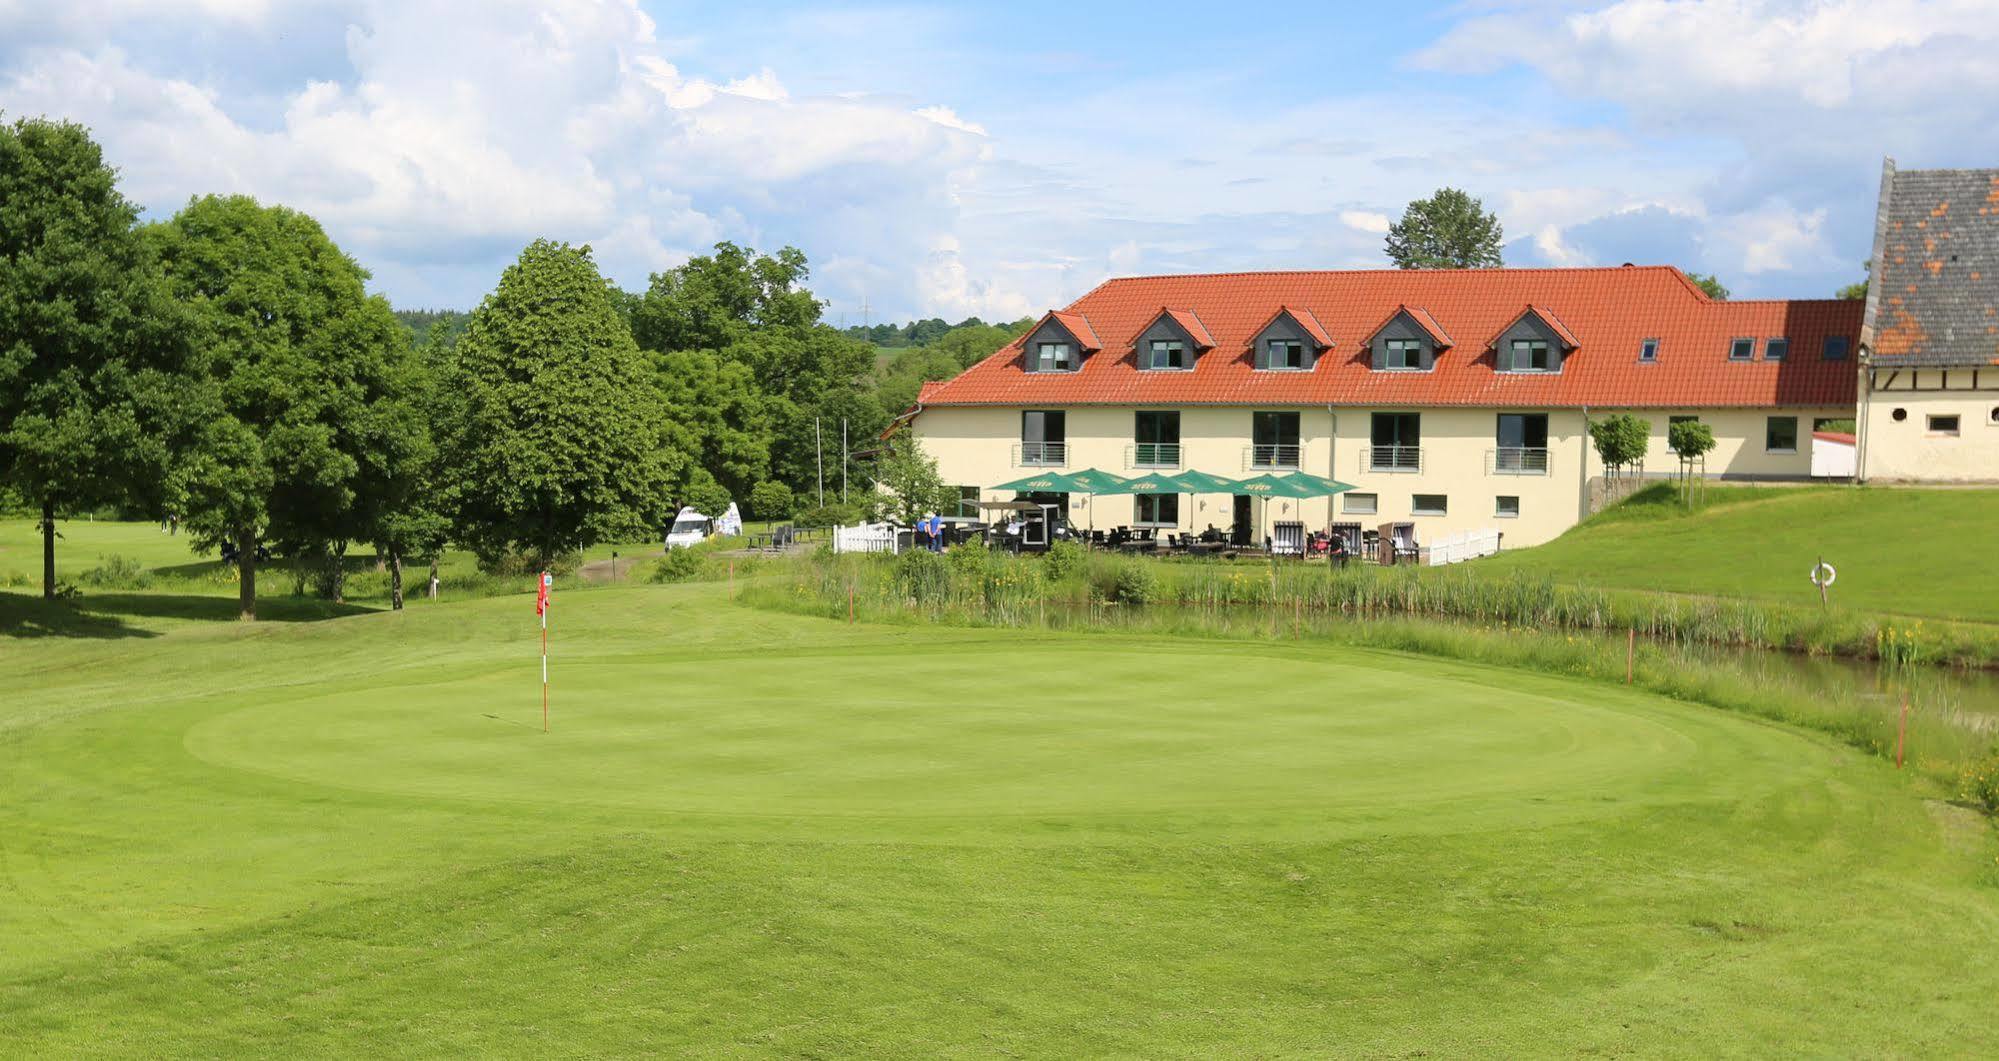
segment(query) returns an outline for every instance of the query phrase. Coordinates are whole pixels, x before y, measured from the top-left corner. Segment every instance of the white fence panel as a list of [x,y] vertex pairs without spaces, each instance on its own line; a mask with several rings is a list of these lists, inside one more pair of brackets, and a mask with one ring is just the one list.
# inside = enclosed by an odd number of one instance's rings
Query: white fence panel
[[1430,566],[1439,566],[1495,554],[1499,551],[1500,532],[1495,529],[1489,528],[1450,535],[1431,543],[1424,551],[1424,562]]
[[895,526],[886,523],[874,524],[861,523],[853,527],[838,526],[834,528],[833,538],[834,552],[839,553],[897,553],[897,536]]

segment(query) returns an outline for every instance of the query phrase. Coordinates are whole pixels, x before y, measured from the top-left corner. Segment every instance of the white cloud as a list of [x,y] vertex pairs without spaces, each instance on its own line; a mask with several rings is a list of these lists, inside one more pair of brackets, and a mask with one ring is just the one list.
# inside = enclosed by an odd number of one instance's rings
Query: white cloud
[[[853,95],[794,96],[773,69],[759,68],[720,84],[684,74],[660,52],[654,24],[631,0],[509,0],[485,4],[476,19],[444,3],[360,0],[347,32],[342,76],[282,84],[277,105],[261,122],[232,111],[232,98],[194,76],[164,72],[158,52],[85,45],[53,35],[12,54],[0,47],[0,109],[73,118],[90,125],[122,172],[127,193],[162,215],[197,193],[246,193],[311,212],[401,300],[411,291],[467,306],[489,288],[512,253],[537,235],[593,244],[608,272],[627,287],[725,237],[771,249],[790,241],[819,256],[856,251],[900,267],[875,279],[875,301],[908,312],[1006,304],[1011,295],[974,284],[936,285],[921,264],[958,224],[954,189],[987,151],[982,132],[943,106],[914,111],[902,100]],[[127,2],[93,4],[88,16],[103,30],[122,12],[152,16],[178,6],[183,21],[284,20],[290,10],[270,4]],[[0,6],[0,28],[20,15]]]
[[1355,231],[1377,235],[1385,235],[1391,227],[1391,220],[1387,214],[1378,212],[1359,210],[1346,210],[1339,213],[1340,222]]

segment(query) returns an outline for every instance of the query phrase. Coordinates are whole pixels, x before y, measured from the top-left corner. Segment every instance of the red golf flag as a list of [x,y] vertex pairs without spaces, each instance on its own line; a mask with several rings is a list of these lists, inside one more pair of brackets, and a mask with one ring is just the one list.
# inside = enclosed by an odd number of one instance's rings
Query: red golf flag
[[542,572],[539,580],[536,607],[536,615],[541,616],[546,614],[549,605],[552,580],[552,575],[547,572]]

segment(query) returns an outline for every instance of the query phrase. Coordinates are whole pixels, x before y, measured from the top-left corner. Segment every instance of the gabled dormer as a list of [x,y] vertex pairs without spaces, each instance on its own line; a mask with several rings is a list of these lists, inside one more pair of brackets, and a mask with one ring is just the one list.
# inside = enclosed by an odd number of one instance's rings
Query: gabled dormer
[[1333,344],[1324,328],[1309,310],[1281,306],[1275,315],[1259,329],[1251,341],[1253,367],[1260,371],[1309,371]]
[[1428,312],[1422,308],[1403,305],[1371,335],[1368,341],[1372,369],[1379,371],[1428,371],[1432,369],[1438,353],[1455,345],[1451,338]]
[[1134,362],[1141,371],[1186,371],[1192,369],[1199,355],[1214,347],[1214,340],[1205,325],[1193,311],[1162,307],[1150,324],[1133,339]]
[[1508,373],[1560,373],[1568,354],[1579,347],[1579,340],[1550,310],[1530,304],[1493,342],[1496,370]]
[[1083,358],[1101,348],[1094,329],[1082,314],[1052,310],[1029,332],[1022,345],[1023,369],[1028,372],[1072,372],[1080,369]]

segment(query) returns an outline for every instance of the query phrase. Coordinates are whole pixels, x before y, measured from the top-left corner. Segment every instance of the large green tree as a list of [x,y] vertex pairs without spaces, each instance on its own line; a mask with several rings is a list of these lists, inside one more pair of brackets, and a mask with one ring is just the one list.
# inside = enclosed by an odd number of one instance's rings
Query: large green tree
[[1687,273],[1687,279],[1695,286],[1701,290],[1711,299],[1717,301],[1727,301],[1731,295],[1730,289],[1713,274]]
[[1413,269],[1501,267],[1502,263],[1503,228],[1497,216],[1483,209],[1482,201],[1457,188],[1441,188],[1429,198],[1410,202],[1400,220],[1391,225],[1385,241],[1386,256],[1399,268]]
[[408,476],[422,451],[421,418],[406,408],[414,370],[407,334],[385,300],[366,292],[368,273],[336,246],[311,217],[281,206],[264,206],[249,197],[197,197],[171,219],[146,229],[172,292],[190,311],[190,390],[186,397],[187,442],[173,482],[186,507],[186,524],[200,547],[230,543],[238,555],[240,617],[255,618],[259,545],[273,543],[294,555],[311,554],[337,563],[348,541],[370,538],[384,492]]
[[450,427],[445,453],[457,496],[457,536],[491,566],[514,554],[541,565],[591,544],[653,534],[670,512],[671,494],[685,464],[660,401],[654,373],[619,312],[616,293],[599,272],[588,248],[539,240],[528,246],[477,310],[456,348],[453,384],[463,412]]
[[788,245],[772,256],[728,242],[716,243],[713,255],[699,256],[674,269],[652,275],[648,290],[627,302],[633,337],[643,349],[661,352],[701,349],[718,350],[758,329],[801,329],[819,321],[820,303],[800,285],[810,276],[804,253]]
[[701,468],[738,500],[768,476],[774,427],[769,405],[748,366],[707,351],[678,351],[659,355],[657,377],[667,413],[681,431],[679,442]]
[[54,597],[56,518],[74,507],[114,500],[136,501],[139,508],[158,508],[170,451],[162,418],[181,406],[170,370],[180,351],[181,331],[136,226],[137,211],[116,189],[115,174],[82,126],[25,118],[0,128],[0,487],[10,488],[39,513],[43,545],[43,594]]

